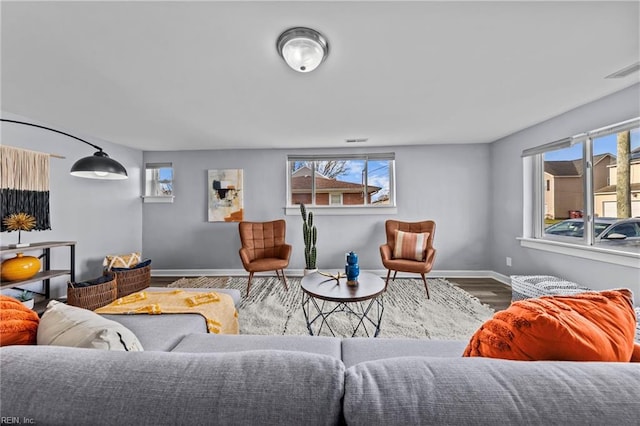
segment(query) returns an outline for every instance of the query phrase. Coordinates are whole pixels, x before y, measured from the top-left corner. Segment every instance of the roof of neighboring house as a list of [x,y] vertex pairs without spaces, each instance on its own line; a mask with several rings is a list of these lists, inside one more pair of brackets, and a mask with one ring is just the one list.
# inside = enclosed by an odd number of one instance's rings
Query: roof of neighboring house
[[[316,177],[315,181],[316,191],[328,192],[328,191],[333,190],[345,192],[361,192],[363,187],[362,184],[341,181],[334,179]],[[292,191],[299,192],[305,190],[311,190],[311,176],[292,176],[291,181]],[[380,190],[381,188],[376,186],[368,185],[368,193],[371,194]]]
[[[303,166],[292,173],[292,177],[306,176],[310,176],[311,174],[311,170],[308,166]],[[320,178],[329,179],[329,178],[317,171],[315,171],[315,175]]]
[[[544,171],[552,175],[557,176],[569,177],[570,176],[581,176],[583,171],[582,159],[577,159],[575,160],[549,161],[544,161]],[[608,153],[594,156],[594,164],[597,164],[608,157],[610,162],[611,163],[615,157]]]
[[[602,193],[615,193],[616,191],[616,185],[608,185],[593,192],[597,194]],[[636,191],[640,192],[640,183],[631,183],[630,186],[631,187],[631,191],[636,192]]]

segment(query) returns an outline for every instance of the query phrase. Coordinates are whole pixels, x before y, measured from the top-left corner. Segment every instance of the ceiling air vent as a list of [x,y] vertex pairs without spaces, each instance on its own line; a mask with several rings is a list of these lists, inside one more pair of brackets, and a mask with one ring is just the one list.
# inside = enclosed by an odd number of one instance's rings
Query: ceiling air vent
[[636,62],[636,63],[630,65],[609,75],[604,78],[607,79],[623,78],[631,74],[640,70],[640,62]]
[[368,138],[354,138],[350,139],[345,139],[346,143],[363,143],[368,141]]

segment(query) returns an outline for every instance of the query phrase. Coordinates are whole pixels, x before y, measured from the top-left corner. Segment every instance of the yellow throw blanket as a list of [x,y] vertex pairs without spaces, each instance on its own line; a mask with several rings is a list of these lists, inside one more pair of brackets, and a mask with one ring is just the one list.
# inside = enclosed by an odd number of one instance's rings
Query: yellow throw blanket
[[107,305],[94,311],[101,314],[152,314],[175,313],[196,313],[201,315],[205,318],[209,332],[217,334],[239,334],[238,315],[232,297],[226,294],[213,292],[202,293],[198,292],[189,292],[178,289],[172,291],[160,292],[141,291],[118,299]]

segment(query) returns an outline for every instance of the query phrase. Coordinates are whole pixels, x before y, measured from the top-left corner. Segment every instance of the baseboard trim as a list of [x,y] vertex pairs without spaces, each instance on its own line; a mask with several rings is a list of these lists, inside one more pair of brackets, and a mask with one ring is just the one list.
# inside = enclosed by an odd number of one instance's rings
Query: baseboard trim
[[[155,277],[165,277],[174,276],[188,277],[211,276],[244,276],[248,274],[244,269],[151,269],[151,275]],[[433,270],[427,276],[433,278],[439,277],[444,278],[491,278],[510,286],[510,281],[509,277],[493,271],[487,270],[477,270],[473,271],[457,270]],[[284,273],[288,276],[303,276],[303,269],[287,269]],[[379,269],[377,270],[367,270],[367,271],[386,278],[387,269]],[[415,277],[416,274],[398,272],[397,278],[404,278]],[[254,276],[268,276],[273,275],[273,272],[254,273]],[[329,272],[338,272],[331,270]]]

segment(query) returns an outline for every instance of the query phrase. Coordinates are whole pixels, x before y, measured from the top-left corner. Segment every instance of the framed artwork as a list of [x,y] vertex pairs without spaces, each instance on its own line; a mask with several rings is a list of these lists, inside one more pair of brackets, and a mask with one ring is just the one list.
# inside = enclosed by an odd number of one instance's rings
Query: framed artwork
[[244,216],[243,207],[243,169],[218,169],[214,170],[208,170],[208,222],[238,222],[242,221]]

